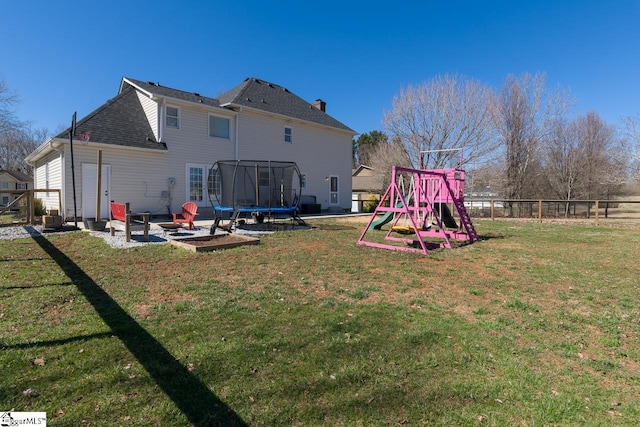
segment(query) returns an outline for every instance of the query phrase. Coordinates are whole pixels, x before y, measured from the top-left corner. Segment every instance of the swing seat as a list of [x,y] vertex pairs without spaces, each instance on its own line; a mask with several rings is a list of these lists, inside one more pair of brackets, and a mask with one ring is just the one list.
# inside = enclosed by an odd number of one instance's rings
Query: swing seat
[[392,231],[401,234],[414,234],[415,232],[413,228],[413,227],[408,226],[404,225],[396,225],[392,227],[391,228]]

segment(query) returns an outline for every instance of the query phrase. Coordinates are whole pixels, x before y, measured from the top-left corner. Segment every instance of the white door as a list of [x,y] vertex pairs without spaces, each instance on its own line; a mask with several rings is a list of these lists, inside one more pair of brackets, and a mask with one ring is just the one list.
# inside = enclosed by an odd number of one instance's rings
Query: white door
[[334,175],[330,176],[330,202],[329,200],[330,205],[335,205],[339,204],[339,195],[338,188],[339,190],[338,180],[338,176]]
[[207,185],[208,175],[210,168],[208,165],[198,164],[186,164],[186,187],[187,201],[194,201],[198,207],[205,207],[209,206],[209,198],[207,190]]
[[[95,218],[96,209],[97,173],[97,164],[82,163],[82,218]],[[101,180],[100,218],[104,220],[109,218],[109,211],[110,169],[110,165],[102,165]]]

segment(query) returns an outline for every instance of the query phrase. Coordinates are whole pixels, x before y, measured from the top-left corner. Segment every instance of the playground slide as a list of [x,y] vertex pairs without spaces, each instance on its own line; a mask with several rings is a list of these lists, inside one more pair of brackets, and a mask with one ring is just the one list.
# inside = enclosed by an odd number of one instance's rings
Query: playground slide
[[453,217],[447,204],[434,203],[434,209],[442,212],[442,220],[447,228],[458,228],[458,225]]
[[[394,212],[388,212],[380,218],[372,222],[370,226],[369,225],[369,230],[380,230],[382,226],[386,224],[392,220],[393,218]],[[402,202],[398,202],[396,205],[397,208],[401,208],[403,206]]]

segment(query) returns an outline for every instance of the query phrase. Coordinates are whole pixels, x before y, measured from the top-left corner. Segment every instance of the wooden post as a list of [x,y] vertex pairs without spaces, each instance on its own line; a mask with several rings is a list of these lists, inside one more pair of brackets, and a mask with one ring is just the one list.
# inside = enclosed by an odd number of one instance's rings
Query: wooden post
[[491,219],[494,220],[495,220],[494,215],[494,199],[491,199],[490,202],[490,207]]
[[595,226],[598,226],[599,214],[599,202],[597,199],[595,202]]
[[539,200],[538,203],[538,215],[539,223],[542,223],[542,200]]
[[131,231],[130,224],[130,215],[129,217],[130,209],[130,203],[126,201],[125,206],[125,240],[126,242],[130,242]]
[[29,224],[34,225],[35,223],[35,194],[33,190],[28,191],[28,198],[29,198],[27,206],[29,211],[28,214],[28,218]]

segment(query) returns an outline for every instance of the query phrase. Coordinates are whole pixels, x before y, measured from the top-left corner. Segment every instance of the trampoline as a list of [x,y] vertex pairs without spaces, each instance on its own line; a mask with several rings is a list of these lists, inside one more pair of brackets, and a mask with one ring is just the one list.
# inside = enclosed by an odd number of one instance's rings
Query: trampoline
[[215,214],[214,228],[218,226],[221,219],[229,218],[230,222],[227,228],[230,231],[240,217],[250,215],[259,222],[263,222],[265,218],[272,219],[283,216],[299,219],[297,213],[301,190],[301,174],[295,162],[277,161],[231,160],[217,161],[210,171],[208,178],[208,188],[209,200]]

